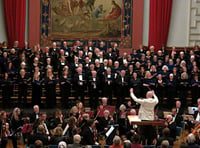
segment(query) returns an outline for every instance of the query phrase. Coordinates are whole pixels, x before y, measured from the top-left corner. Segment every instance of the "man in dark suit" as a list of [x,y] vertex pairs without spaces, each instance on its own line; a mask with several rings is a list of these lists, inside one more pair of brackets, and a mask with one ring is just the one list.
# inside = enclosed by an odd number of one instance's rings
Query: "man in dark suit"
[[113,74],[111,73],[111,69],[109,68],[107,68],[106,73],[105,73],[103,81],[104,81],[103,92],[103,94],[104,96],[109,98],[109,104],[112,104],[112,94],[114,78]]
[[175,107],[173,108],[172,109],[172,116],[173,120],[176,124],[177,126],[181,127],[181,121],[183,121],[183,117],[177,113],[177,111]]
[[56,46],[56,42],[54,42],[53,41],[52,46],[49,50],[49,53],[51,57],[51,61],[55,72],[57,69],[57,63],[59,56],[59,50]]
[[114,54],[115,58],[116,61],[119,57],[119,51],[117,43],[115,43],[112,49],[112,53]]
[[182,116],[184,112],[184,108],[182,107],[181,106],[181,101],[176,101],[176,110],[178,115]]
[[95,121],[91,119],[92,120],[88,120],[87,123],[87,127],[83,129],[85,130],[82,131],[82,134],[81,134],[83,138],[82,137],[81,144],[84,145],[94,145],[95,143],[94,137],[94,133],[93,129],[95,126]]
[[96,108],[98,104],[98,99],[99,93],[98,93],[100,82],[98,75],[97,77],[97,72],[95,71],[90,72],[92,73],[92,76],[89,76],[88,85],[89,94],[90,98],[89,103],[90,101],[90,106],[94,106],[92,107]]
[[173,146],[173,142],[174,142],[173,138],[170,137],[170,129],[168,128],[164,128],[162,132],[162,136],[161,137],[157,139],[156,147],[160,146],[163,140],[168,140],[169,141],[169,145],[172,146]]
[[195,123],[200,123],[200,105],[198,105],[198,111],[195,111],[194,115],[194,119]]
[[33,108],[33,112],[30,117],[30,122],[33,123],[38,119],[39,119],[39,115],[40,111],[39,110],[39,106],[38,105],[34,105]]
[[44,145],[48,145],[49,141],[48,142],[48,137],[45,135],[44,134],[45,129],[43,125],[39,125],[37,129],[37,133],[34,134],[29,136],[28,140],[28,144],[26,145],[35,144],[33,143],[37,140],[41,140],[42,141]]
[[69,148],[82,148],[82,146],[80,144],[81,140],[81,136],[77,134],[73,136],[73,144],[69,144],[68,147]]
[[172,115],[167,115],[166,120],[166,124],[165,122],[166,126],[170,129],[170,136],[169,137],[173,138],[175,141],[176,137],[176,133],[175,135],[176,131],[176,123],[174,122],[173,121]]
[[74,84],[76,91],[76,97],[78,100],[78,97],[81,97],[81,101],[84,102],[84,94],[86,79],[85,75],[82,71],[82,68],[78,67],[80,68],[77,68],[77,72],[74,76]]
[[128,89],[129,91],[128,87],[128,83],[129,81],[127,76],[126,75],[126,71],[124,70],[122,70],[120,74],[117,78],[116,80],[117,86],[117,90],[116,88],[118,100],[118,105],[119,105],[124,102],[124,98],[128,96]]

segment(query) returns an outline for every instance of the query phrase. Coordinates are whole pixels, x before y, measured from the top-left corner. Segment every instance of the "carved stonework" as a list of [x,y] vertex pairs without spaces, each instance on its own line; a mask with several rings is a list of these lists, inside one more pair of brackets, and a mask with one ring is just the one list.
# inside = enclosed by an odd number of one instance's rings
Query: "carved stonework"
[[189,32],[189,46],[200,45],[200,0],[190,0],[190,17]]

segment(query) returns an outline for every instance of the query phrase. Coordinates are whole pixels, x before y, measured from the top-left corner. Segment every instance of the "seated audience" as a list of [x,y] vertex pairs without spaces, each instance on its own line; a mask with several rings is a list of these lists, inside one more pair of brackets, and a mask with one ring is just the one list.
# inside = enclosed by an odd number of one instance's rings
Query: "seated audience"
[[113,145],[111,146],[108,147],[110,148],[123,148],[123,146],[121,144],[121,138],[119,136],[115,136],[113,140]]
[[73,144],[69,144],[68,147],[69,148],[81,148],[82,146],[80,144],[81,140],[81,136],[77,134],[75,136],[74,134],[73,140]]

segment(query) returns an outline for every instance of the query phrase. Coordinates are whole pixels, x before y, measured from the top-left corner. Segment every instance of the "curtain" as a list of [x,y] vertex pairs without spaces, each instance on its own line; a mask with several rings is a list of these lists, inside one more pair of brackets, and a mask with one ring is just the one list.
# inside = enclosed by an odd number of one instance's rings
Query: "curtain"
[[173,0],[150,0],[150,7],[149,24],[149,46],[154,45],[155,47],[155,51],[158,51],[160,48],[161,50],[161,45],[164,44],[166,45],[167,43],[169,29],[171,14]]
[[14,42],[15,41],[19,41],[19,47],[23,47],[24,43],[25,35],[25,25],[26,7],[26,0],[4,0],[4,7],[5,17],[6,27],[8,42],[9,46],[12,47]]

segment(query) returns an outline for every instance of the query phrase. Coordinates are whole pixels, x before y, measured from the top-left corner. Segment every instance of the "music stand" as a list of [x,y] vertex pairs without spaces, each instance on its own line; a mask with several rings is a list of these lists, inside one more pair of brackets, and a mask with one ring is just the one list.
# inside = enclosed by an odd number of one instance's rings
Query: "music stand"
[[116,134],[116,130],[118,126],[119,128],[119,124],[115,124],[113,125],[109,125],[108,128],[109,126],[108,131],[107,129],[105,136],[106,134],[106,144],[108,145],[112,145],[113,143],[113,138],[114,138]]

